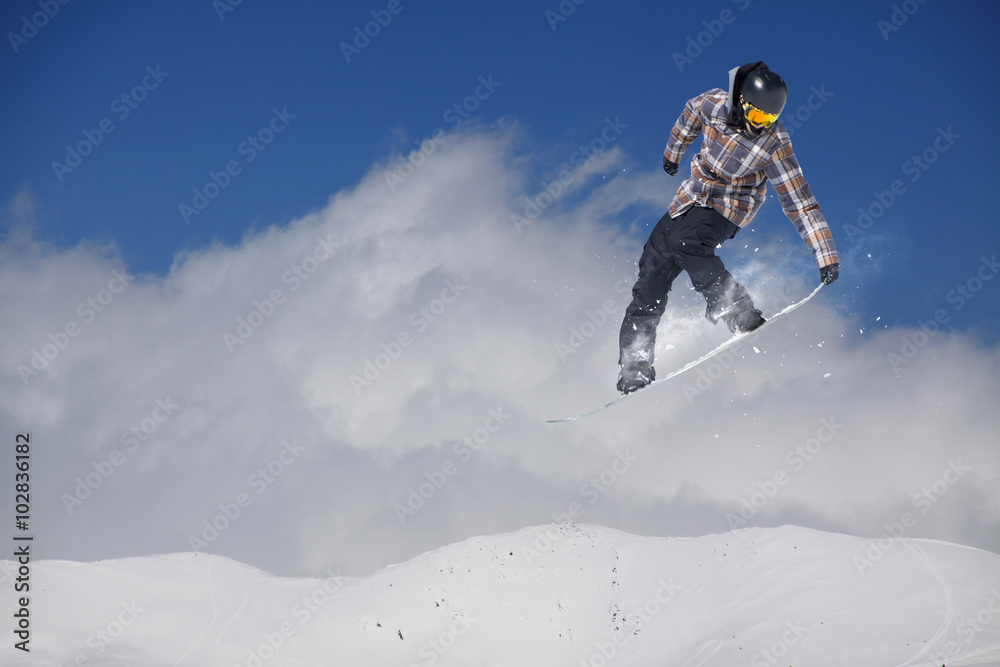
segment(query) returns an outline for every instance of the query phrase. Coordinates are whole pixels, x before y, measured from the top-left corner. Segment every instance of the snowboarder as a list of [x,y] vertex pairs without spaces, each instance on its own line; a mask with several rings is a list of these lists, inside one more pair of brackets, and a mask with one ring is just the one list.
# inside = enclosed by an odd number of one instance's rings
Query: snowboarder
[[670,134],[663,156],[663,170],[674,177],[686,148],[700,135],[704,136],[700,152],[691,160],[691,176],[681,183],[668,210],[652,230],[639,261],[639,273],[621,326],[618,391],[628,394],[655,380],[654,362],[655,330],[666,306],[668,292],[681,271],[687,272],[695,289],[707,299],[706,317],[714,324],[721,319],[733,333],[751,332],[765,322],[746,289],[736,282],[714,250],[748,224],[764,200],[768,180],[776,191],[783,209],[815,257],[823,284],[830,284],[839,278],[839,260],[831,232],[795,157],[787,130],[777,121],[788,96],[783,79],[759,61],[729,71],[729,92],[716,87],[688,101]]

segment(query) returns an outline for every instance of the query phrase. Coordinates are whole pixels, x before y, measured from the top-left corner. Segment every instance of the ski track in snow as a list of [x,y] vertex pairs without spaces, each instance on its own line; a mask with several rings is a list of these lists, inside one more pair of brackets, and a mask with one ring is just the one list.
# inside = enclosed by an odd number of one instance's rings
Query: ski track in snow
[[927,643],[913,658],[897,665],[897,667],[939,667],[943,664],[956,667],[966,665],[1000,665],[1000,644],[995,644],[948,657],[948,636],[951,629],[958,627],[962,619],[947,580],[925,551],[919,545],[904,541],[907,548],[918,557],[934,577],[939,581],[945,600],[945,615],[933,637]]
[[[212,558],[206,564],[206,571],[205,576],[209,599],[212,605],[212,619],[205,628],[175,663],[173,667],[177,667],[184,661],[187,656],[201,641],[208,633],[219,618],[219,607],[213,594],[211,571],[212,565],[220,559]],[[245,578],[240,572],[240,581],[243,588],[244,598],[239,609],[235,612],[217,636],[214,644],[218,645],[228,628],[244,609],[249,599]]]
[[721,640],[714,643],[714,648],[712,648],[711,652],[698,662],[694,663],[693,661],[697,659],[705,652],[708,647],[712,645],[712,642],[705,642],[695,655],[680,667],[699,667],[704,664],[714,656],[717,651],[723,646],[723,642]]

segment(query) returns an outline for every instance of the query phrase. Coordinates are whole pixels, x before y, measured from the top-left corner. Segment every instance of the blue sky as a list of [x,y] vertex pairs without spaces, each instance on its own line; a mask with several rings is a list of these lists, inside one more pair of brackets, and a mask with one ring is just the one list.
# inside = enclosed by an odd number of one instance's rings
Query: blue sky
[[[482,75],[501,84],[473,114],[482,123],[510,117],[524,126],[530,151],[559,157],[597,131],[608,116],[629,125],[619,144],[638,168],[655,168],[670,127],[686,99],[712,86],[724,86],[729,67],[762,58],[790,84],[789,114],[811,101],[817,109],[800,112],[794,138],[797,154],[844,251],[855,250],[867,260],[844,274],[842,307],[906,323],[926,316],[999,245],[998,216],[989,206],[998,139],[980,119],[999,103],[997,88],[984,82],[985,69],[997,62],[995,3],[784,3],[761,0],[716,1],[678,7],[671,3],[544,2],[444,3],[389,3],[243,3],[229,8],[205,0],[159,5],[64,4],[34,35],[22,22],[42,10],[36,2],[6,3],[2,15],[7,54],[0,63],[6,96],[0,128],[0,192],[6,200],[25,190],[38,202],[37,237],[59,245],[115,243],[134,272],[165,273],[177,251],[237,240],[248,229],[283,223],[323,206],[331,195],[354,184],[375,162],[412,148],[438,128],[453,129],[443,114],[474,92]],[[241,169],[204,211],[186,221],[178,209],[233,159]],[[954,325],[995,328],[996,291],[989,290],[955,315]],[[276,108],[293,116],[252,163],[237,149],[266,126]],[[903,193],[860,237],[850,234],[860,206],[878,212],[876,192],[887,192],[898,179]],[[58,174],[52,163],[66,161],[66,146],[85,141],[84,130],[103,140],[73,171]],[[341,44],[355,40],[355,29],[375,19],[392,18],[348,63]],[[797,242],[775,208],[761,231]],[[145,79],[155,86],[126,108],[120,99]],[[938,159],[926,169],[905,168],[909,159],[928,150]],[[647,211],[642,219],[626,219],[642,237],[658,215]],[[943,154],[932,149],[941,129],[954,137]],[[666,203],[677,183],[664,177],[663,196]],[[112,133],[97,132],[101,119],[112,121]],[[161,78],[147,78],[147,67],[160,69]]]
[[[603,1],[267,3],[255,2],[94,3],[37,0],[4,5],[0,144],[0,432],[31,431],[45,445],[36,454],[40,557],[85,559],[183,551],[242,492],[254,501],[209,549],[278,573],[365,572],[467,537],[548,523],[620,455],[638,457],[625,482],[598,496],[582,520],[644,535],[698,535],[732,529],[728,518],[779,472],[791,479],[751,520],[752,525],[794,524],[876,538],[906,510],[920,515],[912,534],[1000,550],[1000,454],[995,446],[1000,392],[999,221],[993,203],[998,135],[990,122],[999,97],[990,72],[998,60],[996,3],[892,2],[789,3],[721,0],[696,4]],[[721,363],[565,429],[544,422],[604,403],[615,394],[617,334],[642,245],[681,182],[661,171],[662,147],[686,99],[726,83],[730,67],[764,59],[790,86],[786,118],[800,164],[831,225],[843,262],[840,282]],[[767,315],[806,294],[818,278],[814,262],[775,200],[769,200],[752,224],[719,252]],[[681,279],[659,331],[656,368],[665,374],[726,339]],[[400,513],[401,503],[444,469],[456,471],[413,518]],[[788,461],[832,422],[837,438],[800,469]],[[523,229],[511,223],[555,181],[566,188]],[[929,506],[912,502],[951,468],[970,470]],[[400,183],[385,178],[420,145],[431,154]],[[477,450],[459,446],[478,433],[486,440]]]

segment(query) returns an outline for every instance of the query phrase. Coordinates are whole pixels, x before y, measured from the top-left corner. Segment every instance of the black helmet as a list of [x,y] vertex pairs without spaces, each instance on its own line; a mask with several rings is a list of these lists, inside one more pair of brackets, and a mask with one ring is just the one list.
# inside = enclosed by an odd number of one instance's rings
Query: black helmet
[[780,76],[768,69],[757,69],[747,74],[740,91],[744,100],[767,114],[779,115],[784,108],[787,98],[787,91],[786,84]]

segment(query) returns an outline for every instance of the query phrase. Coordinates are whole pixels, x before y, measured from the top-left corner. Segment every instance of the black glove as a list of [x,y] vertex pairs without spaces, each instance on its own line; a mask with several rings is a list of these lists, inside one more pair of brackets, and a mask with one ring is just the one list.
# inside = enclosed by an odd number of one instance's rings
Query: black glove
[[666,173],[674,177],[677,174],[679,165],[671,161],[664,155],[663,160],[663,168]]
[[820,268],[820,276],[821,282],[825,285],[830,285],[838,279],[839,275],[839,264],[833,264]]

